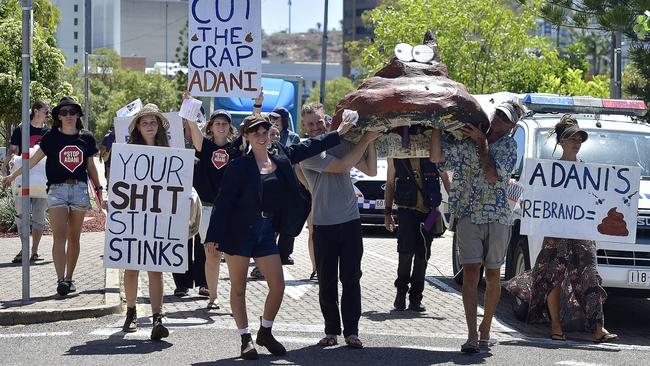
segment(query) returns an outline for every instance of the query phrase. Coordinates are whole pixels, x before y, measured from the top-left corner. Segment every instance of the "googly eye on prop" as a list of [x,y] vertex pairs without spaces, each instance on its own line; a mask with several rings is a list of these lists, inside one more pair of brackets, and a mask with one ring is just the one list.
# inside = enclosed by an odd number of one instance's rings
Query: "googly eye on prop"
[[400,60],[404,62],[408,62],[413,60],[413,56],[412,53],[413,47],[410,45],[406,43],[400,43],[395,46],[394,53],[396,57]]
[[415,61],[419,62],[424,63],[428,62],[432,60],[434,56],[434,52],[432,48],[427,45],[418,45],[413,48],[412,52],[412,56]]

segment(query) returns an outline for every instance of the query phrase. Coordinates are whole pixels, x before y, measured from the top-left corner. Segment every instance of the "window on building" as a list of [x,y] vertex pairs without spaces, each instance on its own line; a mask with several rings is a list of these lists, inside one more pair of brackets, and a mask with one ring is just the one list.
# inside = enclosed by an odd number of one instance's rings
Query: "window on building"
[[74,52],[77,53],[78,51],[78,45],[74,45]]
[[74,22],[73,22],[76,27],[78,24],[78,18],[74,18]]
[[78,33],[79,32],[75,31],[73,37],[76,41],[78,38]]
[[78,10],[78,4],[75,4],[74,7],[74,12],[78,12],[79,8]]
[[77,64],[78,63],[78,59],[74,59],[74,64]]

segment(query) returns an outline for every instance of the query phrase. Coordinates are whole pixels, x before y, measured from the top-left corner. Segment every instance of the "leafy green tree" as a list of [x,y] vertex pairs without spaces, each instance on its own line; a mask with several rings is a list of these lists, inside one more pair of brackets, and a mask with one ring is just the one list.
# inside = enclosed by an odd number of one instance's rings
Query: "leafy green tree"
[[[333,116],[335,111],[336,106],[341,99],[347,94],[355,89],[355,87],[351,80],[345,77],[340,77],[332,80],[326,80],[325,85],[325,98],[324,105],[326,114]],[[308,97],[307,102],[320,102],[320,83],[317,83],[316,86],[311,89],[310,96]]]
[[[0,40],[0,105],[0,121],[3,125],[0,129],[0,135],[6,144],[12,130],[21,121],[22,89],[22,15],[19,0],[7,0],[0,3]],[[72,92],[71,85],[62,79],[65,60],[63,53],[57,49],[53,31],[57,24],[59,15],[57,10],[49,1],[39,0],[34,3],[33,54],[33,61],[30,66],[30,102],[39,99],[52,103],[58,101],[59,98]]]
[[[114,50],[106,49],[97,49],[89,60],[90,77],[89,82],[89,116],[96,126],[96,133],[98,137],[103,136],[112,124],[116,111],[135,99],[140,98],[143,103],[156,103],[162,111],[179,110],[181,97],[175,88],[174,80],[170,80],[158,73],[147,74],[137,71],[122,69],[119,56]],[[80,65],[74,65],[66,70],[66,78],[74,87],[76,97],[83,102],[83,74]]]
[[553,75],[545,75],[543,83],[538,90],[540,92],[574,96],[589,96],[603,98],[609,97],[609,77],[605,75],[595,75],[592,80],[586,81],[583,76],[583,70],[579,69],[574,69],[568,68],[563,76],[558,77]]
[[366,14],[367,21],[374,29],[375,41],[362,41],[352,42],[347,45],[353,66],[359,69],[366,77],[375,73],[393,56],[393,50],[396,44],[404,42],[414,45],[421,44],[425,31],[431,29],[436,33],[441,54],[441,61],[447,65],[452,79],[465,84],[472,93],[487,93],[506,90],[514,92],[524,92],[535,91],[542,82],[544,75],[561,75],[563,64],[556,52],[540,38],[532,36],[530,31],[534,28],[538,1],[529,6],[517,6],[515,2],[497,2],[490,0],[397,0],[385,2]]

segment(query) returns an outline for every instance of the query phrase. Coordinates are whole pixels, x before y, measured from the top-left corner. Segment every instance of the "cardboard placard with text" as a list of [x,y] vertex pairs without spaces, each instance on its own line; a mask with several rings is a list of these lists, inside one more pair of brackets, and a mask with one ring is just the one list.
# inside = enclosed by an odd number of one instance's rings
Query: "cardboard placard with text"
[[524,173],[520,181],[524,189],[523,198],[520,203],[522,216],[520,230],[521,234],[575,239],[598,240],[626,243],[634,243],[636,238],[640,177],[640,167],[634,167],[554,160],[536,159],[526,159]]
[[184,273],[188,266],[188,251],[187,247],[190,216],[190,200],[192,189],[194,150],[126,144],[114,144],[112,148],[111,185],[108,192],[104,260],[104,267],[152,271]]
[[232,97],[257,97],[261,86],[261,40],[262,36],[261,19],[261,0],[235,0],[231,1],[189,1],[188,46],[188,91],[193,96]]

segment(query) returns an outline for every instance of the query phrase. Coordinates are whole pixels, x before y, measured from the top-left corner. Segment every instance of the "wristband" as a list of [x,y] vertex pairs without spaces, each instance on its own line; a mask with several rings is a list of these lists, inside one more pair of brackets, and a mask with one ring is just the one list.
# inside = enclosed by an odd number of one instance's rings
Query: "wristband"
[[263,106],[260,104],[254,104],[254,108],[260,108]]

